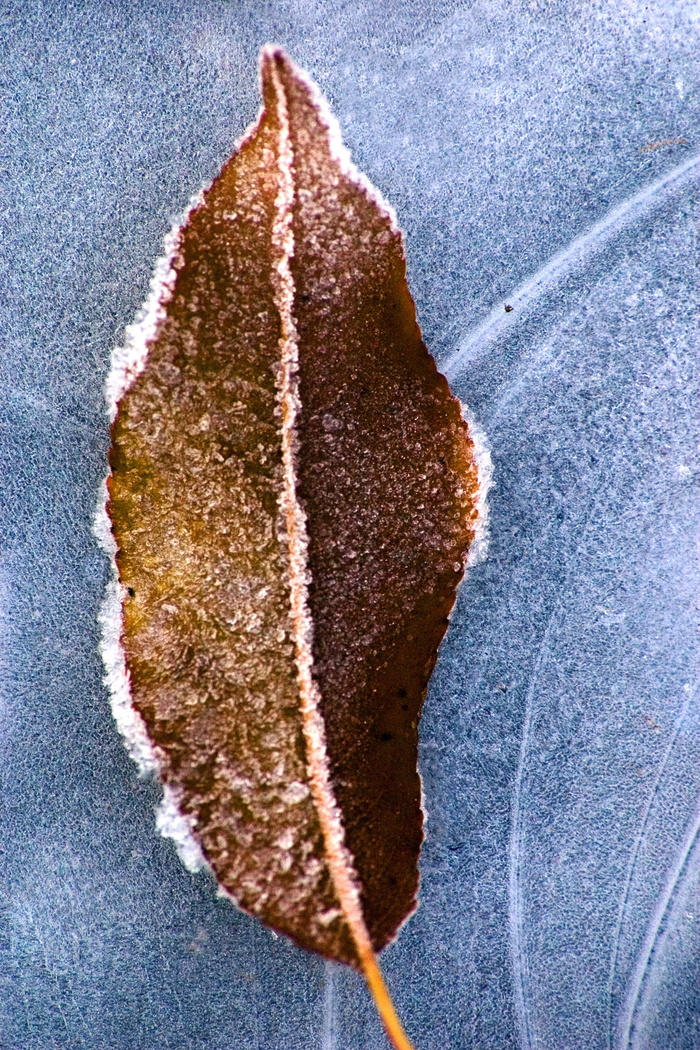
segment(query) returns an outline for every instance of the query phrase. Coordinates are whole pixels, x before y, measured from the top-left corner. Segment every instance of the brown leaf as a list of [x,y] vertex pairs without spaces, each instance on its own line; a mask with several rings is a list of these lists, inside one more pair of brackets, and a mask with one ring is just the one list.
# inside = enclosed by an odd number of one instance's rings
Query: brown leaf
[[164,782],[174,791],[220,883],[247,911],[324,956],[359,966],[364,952],[383,948],[415,907],[422,819],[416,758],[418,716],[475,528],[477,480],[472,444],[459,407],[422,342],[406,281],[403,243],[390,210],[351,165],[319,93],[282,52],[268,47],[262,54],[263,114],[182,226],[151,317],[141,325],[142,351],[117,373],[118,410],[111,435],[109,506],[123,591],[123,636],[133,703],[147,725]]

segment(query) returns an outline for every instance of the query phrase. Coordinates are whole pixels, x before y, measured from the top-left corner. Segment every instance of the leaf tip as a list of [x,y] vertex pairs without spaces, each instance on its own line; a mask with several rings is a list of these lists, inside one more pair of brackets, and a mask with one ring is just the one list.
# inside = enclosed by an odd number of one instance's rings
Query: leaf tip
[[269,95],[275,93],[274,72],[283,72],[288,75],[297,76],[300,72],[291,59],[281,46],[271,43],[267,43],[261,49],[259,56],[259,71],[262,96],[267,106]]

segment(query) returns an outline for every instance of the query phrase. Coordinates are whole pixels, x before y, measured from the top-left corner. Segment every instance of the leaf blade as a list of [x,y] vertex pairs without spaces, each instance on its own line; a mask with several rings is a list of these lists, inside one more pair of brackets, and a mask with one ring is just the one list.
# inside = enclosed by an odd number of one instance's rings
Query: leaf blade
[[424,346],[408,288],[402,239],[390,210],[344,158],[338,129],[315,89],[280,55],[277,60],[288,99],[295,168],[294,255],[295,312],[301,339],[298,476],[300,496],[309,519],[310,606],[314,625],[314,670],[319,686],[334,787],[344,818],[345,834],[363,887],[363,908],[375,949],[384,946],[415,907],[422,825],[417,757],[417,723],[427,683],[453,601],[471,531],[477,481],[471,443],[457,403]]
[[[331,119],[314,88],[281,52],[268,48],[262,57],[263,114],[182,230],[175,284],[164,320],[150,345],[145,369],[122,399],[112,433],[110,504],[120,577],[133,594],[125,600],[123,639],[135,702],[157,747],[163,776],[190,818],[219,881],[245,909],[323,955],[356,965],[387,943],[415,905],[422,824],[416,757],[418,714],[473,532],[477,481],[466,423],[421,340],[406,280],[402,240],[389,211],[342,158]],[[335,349],[328,383],[328,347]]]
[[276,151],[274,112],[269,110],[190,218],[179,247],[181,261],[167,318],[150,346],[147,367],[121,401],[112,434],[110,512],[117,544],[120,579],[135,595],[124,600],[124,641],[133,697],[159,753],[161,774],[178,796],[222,885],[247,909],[305,945],[347,958],[346,936],[325,928],[317,919],[339,907],[323,857],[320,827],[308,787],[288,601],[286,552],[277,535],[282,466],[277,413],[278,317],[271,277],[274,262],[271,249],[277,181],[269,163]]

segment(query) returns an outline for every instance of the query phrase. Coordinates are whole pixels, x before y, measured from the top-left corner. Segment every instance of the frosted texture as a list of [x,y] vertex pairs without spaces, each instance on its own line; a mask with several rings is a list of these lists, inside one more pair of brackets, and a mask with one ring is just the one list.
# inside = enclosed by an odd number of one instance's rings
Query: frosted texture
[[5,127],[12,149],[5,179],[0,422],[2,847],[0,913],[0,1044],[17,1049],[377,1050],[386,1044],[360,980],[277,939],[216,895],[210,876],[190,874],[155,828],[156,786],[139,777],[119,738],[101,681],[97,617],[108,569],[90,529],[108,444],[102,388],[110,353],[143,300],[170,221],[214,174],[258,109],[254,64],[260,44],[271,39],[287,47],[328,95],[354,159],[391,202],[406,233],[411,283],[426,340],[487,436],[494,466],[488,559],[469,570],[431,687],[422,724],[421,760],[428,813],[421,908],[382,959],[401,1013],[420,1050],[521,1047],[530,1050],[695,1050],[699,1044],[700,743],[697,682],[697,223],[698,30],[694,5],[456,3],[182,3],[4,5]]

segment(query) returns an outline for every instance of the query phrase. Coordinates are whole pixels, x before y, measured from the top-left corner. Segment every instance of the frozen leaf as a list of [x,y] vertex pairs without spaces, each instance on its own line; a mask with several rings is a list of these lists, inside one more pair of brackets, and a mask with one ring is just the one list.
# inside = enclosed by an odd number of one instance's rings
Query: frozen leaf
[[307,948],[373,973],[374,957],[415,907],[423,821],[416,758],[419,711],[477,522],[477,474],[470,437],[458,404],[421,340],[406,279],[402,240],[389,207],[348,161],[333,120],[313,85],[280,51],[268,48],[262,54],[263,113],[175,236],[149,306],[110,379],[114,408],[108,509],[116,542],[123,603],[123,643],[133,705],[145,724],[161,776],[189,822],[220,884],[245,909]]

